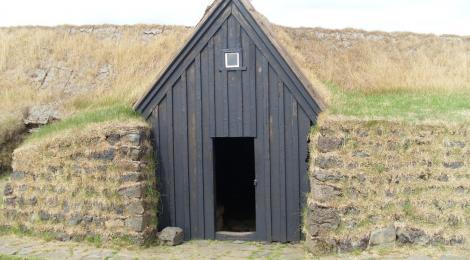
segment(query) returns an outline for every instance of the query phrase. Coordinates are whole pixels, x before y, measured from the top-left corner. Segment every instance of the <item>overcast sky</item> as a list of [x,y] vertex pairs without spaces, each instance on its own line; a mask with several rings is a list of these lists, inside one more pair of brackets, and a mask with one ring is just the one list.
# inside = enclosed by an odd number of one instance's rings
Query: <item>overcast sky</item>
[[[254,6],[274,23],[296,27],[300,26],[334,28],[344,28],[349,27],[370,30],[395,31],[409,31],[425,33],[470,35],[470,0],[253,0]],[[50,25],[73,24],[77,25],[88,24],[128,24],[147,23],[189,25],[195,25],[202,15],[206,7],[213,0],[0,0],[0,26],[31,25]]]

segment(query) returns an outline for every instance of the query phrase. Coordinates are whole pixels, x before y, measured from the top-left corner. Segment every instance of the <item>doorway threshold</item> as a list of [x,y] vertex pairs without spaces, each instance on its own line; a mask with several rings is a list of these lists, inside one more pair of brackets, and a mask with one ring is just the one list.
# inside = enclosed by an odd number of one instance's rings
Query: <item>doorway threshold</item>
[[220,231],[216,232],[216,240],[231,240],[250,241],[255,241],[256,239],[256,232],[237,232],[223,231]]

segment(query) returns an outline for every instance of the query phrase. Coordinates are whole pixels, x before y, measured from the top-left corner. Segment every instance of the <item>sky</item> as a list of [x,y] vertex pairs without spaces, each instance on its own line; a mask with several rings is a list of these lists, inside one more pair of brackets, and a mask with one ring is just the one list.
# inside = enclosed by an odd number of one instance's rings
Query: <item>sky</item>
[[[272,22],[282,25],[296,27],[320,27],[334,29],[351,28],[386,31],[408,31],[424,33],[470,35],[470,0],[252,0],[254,7]],[[213,0],[41,0],[0,0],[0,26],[37,25],[52,26],[66,24],[78,25],[91,24],[159,24],[196,25],[204,13],[207,6]]]

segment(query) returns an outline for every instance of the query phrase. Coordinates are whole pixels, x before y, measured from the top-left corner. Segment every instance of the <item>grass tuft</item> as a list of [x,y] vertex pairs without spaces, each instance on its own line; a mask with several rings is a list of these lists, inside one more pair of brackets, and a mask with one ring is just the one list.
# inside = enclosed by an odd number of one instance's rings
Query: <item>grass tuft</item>
[[85,237],[85,241],[90,244],[98,248],[102,246],[103,244],[101,237],[98,235],[89,235]]
[[117,105],[113,106],[107,107],[91,110],[87,110],[76,114],[59,122],[40,128],[38,131],[29,136],[26,142],[29,142],[38,139],[40,139],[65,130],[82,128],[90,124],[94,123],[98,123],[117,120],[133,119],[137,119],[141,117],[129,106],[125,105]]

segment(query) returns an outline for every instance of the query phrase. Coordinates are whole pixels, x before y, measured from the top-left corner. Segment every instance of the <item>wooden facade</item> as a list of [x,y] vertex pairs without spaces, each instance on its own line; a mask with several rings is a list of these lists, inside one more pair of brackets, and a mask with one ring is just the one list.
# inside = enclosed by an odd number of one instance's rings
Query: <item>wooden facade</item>
[[[202,21],[189,41],[145,96],[136,105],[136,110],[146,117],[152,124],[158,160],[157,174],[160,181],[161,200],[159,222],[161,226],[177,226],[184,229],[185,239],[216,239],[214,185],[213,138],[226,137],[247,137],[254,138],[256,180],[256,233],[254,239],[268,241],[296,241],[301,239],[301,211],[305,202],[305,194],[309,191],[307,175],[308,143],[307,138],[310,129],[322,107],[311,94],[302,77],[290,64],[257,20],[249,4],[242,0],[219,0]],[[236,69],[225,69],[224,53],[233,49],[241,53],[241,67]]]

